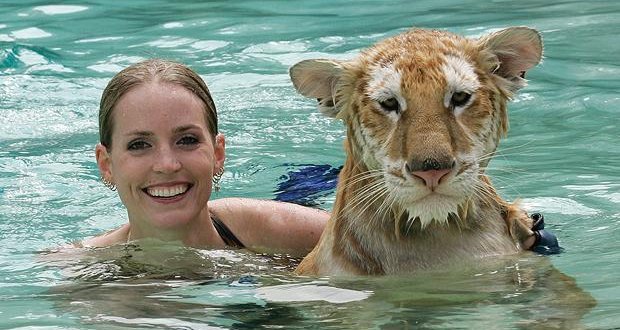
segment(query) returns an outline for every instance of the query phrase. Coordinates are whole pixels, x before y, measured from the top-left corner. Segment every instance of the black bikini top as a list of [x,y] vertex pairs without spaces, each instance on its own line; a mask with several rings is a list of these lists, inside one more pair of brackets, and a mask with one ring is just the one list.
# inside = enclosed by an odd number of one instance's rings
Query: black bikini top
[[211,219],[214,226],[216,230],[226,245],[235,248],[245,248],[244,244],[240,241],[224,223],[212,214],[211,215]]

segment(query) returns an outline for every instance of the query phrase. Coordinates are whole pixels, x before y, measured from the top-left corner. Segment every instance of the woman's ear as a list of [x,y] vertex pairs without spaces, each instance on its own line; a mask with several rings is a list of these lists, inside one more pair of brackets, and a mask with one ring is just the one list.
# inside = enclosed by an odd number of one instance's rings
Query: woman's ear
[[214,172],[212,173],[217,173],[224,167],[225,157],[225,137],[223,133],[218,133],[215,138],[214,151],[214,157],[215,161],[214,166]]
[[100,143],[98,143],[95,150],[97,165],[99,169],[102,179],[104,179],[111,183],[114,183],[111,168],[111,164],[110,155],[107,147],[106,147]]

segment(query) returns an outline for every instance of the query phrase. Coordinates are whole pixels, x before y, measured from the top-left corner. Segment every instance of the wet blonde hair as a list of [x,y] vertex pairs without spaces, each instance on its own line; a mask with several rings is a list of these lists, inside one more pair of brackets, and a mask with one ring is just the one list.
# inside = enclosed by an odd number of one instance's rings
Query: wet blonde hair
[[204,104],[205,118],[209,131],[214,139],[218,132],[217,111],[209,90],[206,84],[198,74],[188,67],[182,64],[172,61],[160,59],[150,59],[132,65],[124,69],[115,75],[109,82],[104,91],[100,102],[99,119],[99,132],[101,144],[110,149],[112,145],[112,133],[114,126],[112,116],[114,108],[122,96],[134,87],[153,81],[170,83],[179,85],[185,88],[200,98]]

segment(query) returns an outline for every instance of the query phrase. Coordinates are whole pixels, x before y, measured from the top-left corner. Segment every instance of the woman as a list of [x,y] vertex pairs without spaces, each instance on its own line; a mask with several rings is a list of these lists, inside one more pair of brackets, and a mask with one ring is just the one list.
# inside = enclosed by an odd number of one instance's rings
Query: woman
[[287,203],[236,198],[231,198],[209,201],[213,186],[217,184],[224,170],[225,152],[225,139],[223,134],[218,132],[217,112],[208,88],[200,76],[184,65],[166,60],[152,59],[129,66],[114,76],[105,89],[101,100],[99,118],[100,143],[96,147],[96,159],[104,184],[118,193],[128,212],[128,223],[113,231],[84,241],[83,246],[106,246],[146,238],[154,238],[166,241],[178,241],[187,246],[202,248],[244,247],[255,252],[282,253],[299,256],[305,255],[316,244],[329,216],[328,212]]

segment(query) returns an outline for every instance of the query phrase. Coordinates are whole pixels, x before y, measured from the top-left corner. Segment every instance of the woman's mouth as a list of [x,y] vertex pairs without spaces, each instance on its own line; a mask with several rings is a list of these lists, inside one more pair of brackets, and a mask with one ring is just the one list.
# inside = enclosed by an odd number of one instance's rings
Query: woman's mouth
[[188,184],[178,184],[180,185],[168,186],[161,186],[149,187],[142,189],[145,193],[152,197],[159,198],[171,198],[176,197],[185,193],[192,187]]

